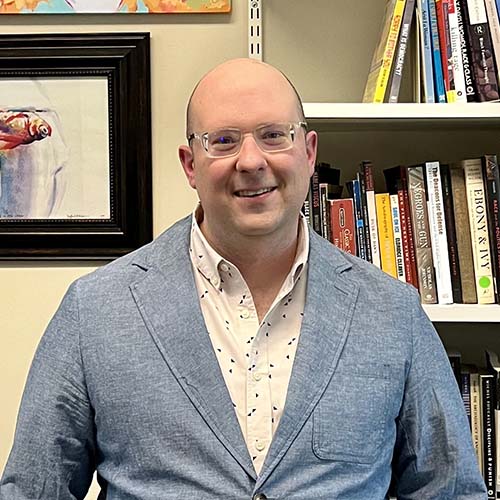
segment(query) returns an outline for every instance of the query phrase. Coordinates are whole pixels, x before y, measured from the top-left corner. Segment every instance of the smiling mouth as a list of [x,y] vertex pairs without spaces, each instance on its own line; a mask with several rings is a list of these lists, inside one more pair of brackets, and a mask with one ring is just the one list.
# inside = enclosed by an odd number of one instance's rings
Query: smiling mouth
[[274,191],[277,187],[270,187],[266,188],[262,188],[257,190],[240,190],[235,192],[235,195],[239,197],[254,197]]

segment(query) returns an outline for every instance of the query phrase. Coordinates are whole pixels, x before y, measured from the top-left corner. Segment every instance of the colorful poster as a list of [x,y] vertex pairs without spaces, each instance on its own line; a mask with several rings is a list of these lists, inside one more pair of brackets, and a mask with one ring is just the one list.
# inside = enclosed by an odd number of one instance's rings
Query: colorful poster
[[231,11],[231,0],[0,0],[0,14],[60,14],[83,13],[181,13],[226,13]]

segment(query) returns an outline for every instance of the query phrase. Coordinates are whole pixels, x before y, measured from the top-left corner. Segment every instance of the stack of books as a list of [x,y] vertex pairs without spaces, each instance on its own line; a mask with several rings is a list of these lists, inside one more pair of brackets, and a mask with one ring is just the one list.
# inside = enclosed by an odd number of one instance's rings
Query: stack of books
[[479,157],[450,164],[431,161],[416,165],[391,167],[384,170],[386,192],[375,193],[372,162],[366,161],[361,162],[355,179],[345,182],[345,197],[341,199],[340,171],[324,163],[318,165],[311,179],[309,195],[304,205],[304,214],[315,231],[343,250],[368,261],[400,280],[411,284],[419,290],[422,304],[498,304],[500,287],[500,177],[496,154]]
[[[500,25],[499,20],[500,0],[387,0],[383,25],[373,57],[363,97],[363,102],[398,102],[402,74],[410,38],[416,40],[417,46],[415,63],[417,102],[439,103],[495,101],[499,99],[500,43]],[[410,36],[412,25],[415,31],[415,37]]]

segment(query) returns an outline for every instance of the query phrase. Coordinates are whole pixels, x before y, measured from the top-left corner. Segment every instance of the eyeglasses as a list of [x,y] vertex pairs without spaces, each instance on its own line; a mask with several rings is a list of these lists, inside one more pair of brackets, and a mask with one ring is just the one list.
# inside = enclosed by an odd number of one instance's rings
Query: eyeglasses
[[[292,148],[298,130],[302,127],[307,131],[307,123],[302,121],[297,122],[288,122],[267,124],[259,127],[250,132],[253,136],[257,144],[262,151],[270,153],[285,151]],[[223,128],[210,132],[206,132],[201,134],[193,133],[188,136],[188,143],[195,139],[200,140],[203,147],[210,158],[220,158],[232,156],[239,153],[243,140],[244,134],[239,128]]]

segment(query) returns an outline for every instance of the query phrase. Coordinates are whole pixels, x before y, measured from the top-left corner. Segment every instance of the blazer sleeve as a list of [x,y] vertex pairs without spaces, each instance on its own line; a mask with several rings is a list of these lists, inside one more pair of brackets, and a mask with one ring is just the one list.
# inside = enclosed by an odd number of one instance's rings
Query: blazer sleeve
[[76,286],[72,284],[41,340],[31,366],[21,403],[13,445],[0,485],[0,500],[55,499],[64,500],[83,499],[88,491],[95,467],[95,435],[93,413],[87,393],[80,347],[78,306]]
[[412,306],[412,358],[407,374],[403,404],[398,419],[398,432],[393,464],[394,470],[395,492],[398,499],[411,500],[431,499],[478,500],[487,498],[485,485],[479,470],[472,442],[471,434],[461,395],[444,348],[431,322],[421,307],[418,297],[414,295],[414,302]]

